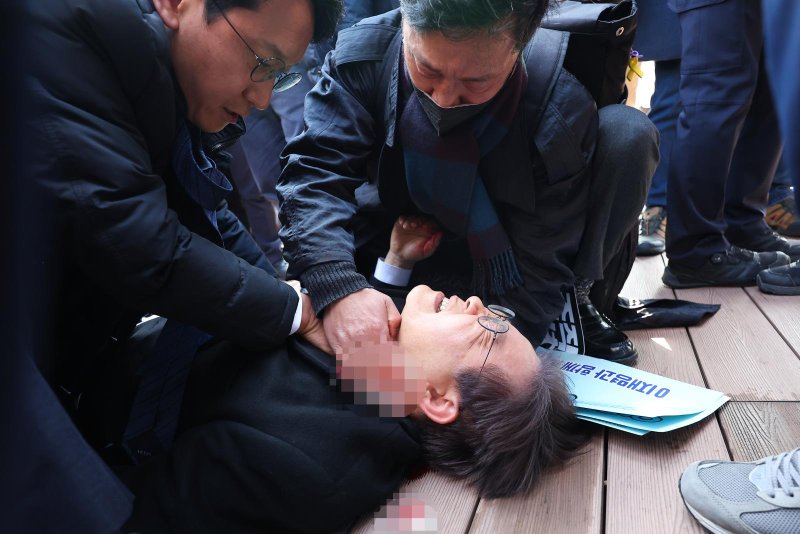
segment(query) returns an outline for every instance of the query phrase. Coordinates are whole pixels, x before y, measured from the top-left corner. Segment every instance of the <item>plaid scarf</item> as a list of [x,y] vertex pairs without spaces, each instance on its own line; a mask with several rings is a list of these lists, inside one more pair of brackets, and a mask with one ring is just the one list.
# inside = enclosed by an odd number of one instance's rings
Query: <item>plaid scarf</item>
[[403,149],[407,184],[411,198],[420,210],[433,216],[450,232],[466,238],[473,262],[472,289],[478,296],[501,295],[523,283],[509,239],[499,219],[479,172],[479,161],[506,137],[527,82],[527,76],[524,69],[516,68],[500,91],[480,114],[440,137],[426,115],[419,101],[400,55],[404,93],[409,95],[398,125]]

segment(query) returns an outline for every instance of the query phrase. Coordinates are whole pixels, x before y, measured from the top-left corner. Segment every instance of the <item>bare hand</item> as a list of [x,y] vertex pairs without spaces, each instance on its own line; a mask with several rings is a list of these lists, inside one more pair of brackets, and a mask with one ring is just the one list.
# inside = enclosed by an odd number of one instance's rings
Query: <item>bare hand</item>
[[336,354],[340,354],[344,351],[355,346],[356,342],[373,341],[396,339],[401,320],[399,312],[390,298],[384,294],[372,288],[365,288],[349,295],[329,305],[326,310],[323,325],[324,330],[331,347]]
[[412,269],[415,263],[431,256],[438,247],[442,237],[442,233],[438,226],[432,219],[421,216],[399,216],[393,227],[390,242],[390,250],[386,257],[386,263],[401,268]]

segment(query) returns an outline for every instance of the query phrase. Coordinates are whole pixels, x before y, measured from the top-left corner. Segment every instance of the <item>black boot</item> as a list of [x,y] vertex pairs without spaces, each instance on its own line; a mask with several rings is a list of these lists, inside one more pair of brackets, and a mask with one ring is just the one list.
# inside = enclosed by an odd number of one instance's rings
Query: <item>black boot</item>
[[583,331],[586,355],[603,359],[616,363],[631,364],[638,358],[638,353],[629,338],[621,331],[607,318],[595,308],[592,303],[579,304],[578,308]]

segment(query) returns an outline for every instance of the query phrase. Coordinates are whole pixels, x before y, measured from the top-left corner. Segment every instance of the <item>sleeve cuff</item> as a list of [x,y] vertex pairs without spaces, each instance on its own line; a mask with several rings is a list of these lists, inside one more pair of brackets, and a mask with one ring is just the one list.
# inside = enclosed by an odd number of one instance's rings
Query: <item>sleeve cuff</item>
[[301,291],[299,288],[292,286],[295,290],[297,294],[298,298],[298,302],[297,307],[295,311],[292,325],[290,330],[289,335],[293,335],[298,331],[301,324],[303,307],[303,301]]
[[306,270],[300,277],[302,284],[308,291],[316,314],[320,313],[330,304],[346,296],[362,289],[372,287],[364,276],[358,273],[353,263],[341,261],[343,262],[329,262],[317,265]]
[[406,269],[391,265],[385,262],[383,258],[378,258],[373,276],[377,280],[386,284],[400,287],[404,287],[408,285],[412,273],[412,269]]

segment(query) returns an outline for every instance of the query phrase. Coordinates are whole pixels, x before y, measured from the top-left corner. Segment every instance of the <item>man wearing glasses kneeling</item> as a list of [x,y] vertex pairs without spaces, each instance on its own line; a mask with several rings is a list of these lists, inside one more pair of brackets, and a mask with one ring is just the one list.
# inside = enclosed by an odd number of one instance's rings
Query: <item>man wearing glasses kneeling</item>
[[[243,133],[242,120],[253,108],[266,108],[273,93],[291,88],[300,76],[289,72],[312,41],[324,41],[332,35],[342,11],[342,0],[66,0],[58,2],[31,2],[26,5],[32,39],[26,82],[34,114],[27,126],[33,182],[42,188],[52,227],[53,251],[47,262],[53,305],[41,370],[71,416],[80,417],[80,400],[87,391],[102,387],[103,368],[119,360],[136,325],[146,313],[169,319],[148,358],[147,385],[134,409],[125,448],[131,456],[145,457],[170,447],[187,373],[197,349],[214,337],[255,350],[281,345],[290,334],[308,332],[302,302],[309,299],[275,277],[274,270],[224,201],[232,186],[216,164],[221,150]],[[152,391],[167,392],[157,406],[147,402]],[[58,451],[69,459],[71,451]]]

